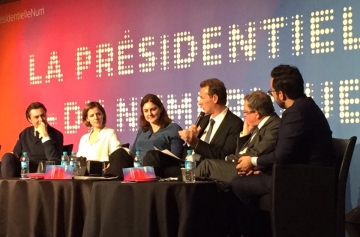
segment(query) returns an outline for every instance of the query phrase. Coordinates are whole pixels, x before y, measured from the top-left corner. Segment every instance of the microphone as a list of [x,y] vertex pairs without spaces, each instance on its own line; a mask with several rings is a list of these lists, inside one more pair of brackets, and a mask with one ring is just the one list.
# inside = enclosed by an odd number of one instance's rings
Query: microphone
[[[201,119],[205,114],[202,110],[199,114],[199,115],[195,123],[196,127],[200,126],[199,125],[199,123]],[[187,144],[186,140],[185,143],[182,145],[184,146],[188,145]]]
[[199,115],[195,123],[195,124],[198,128],[199,124],[199,123],[201,119],[205,114],[202,110],[199,114]]
[[225,157],[225,161],[232,163],[237,163],[239,158],[239,157],[233,154],[230,155]]

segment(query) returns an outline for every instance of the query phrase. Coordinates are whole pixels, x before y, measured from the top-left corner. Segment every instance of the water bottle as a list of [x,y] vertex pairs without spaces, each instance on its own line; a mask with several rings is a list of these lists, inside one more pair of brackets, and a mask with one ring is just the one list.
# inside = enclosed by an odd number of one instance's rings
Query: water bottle
[[61,166],[67,167],[69,165],[70,161],[66,151],[63,151],[63,154],[61,158]]
[[22,156],[21,157],[21,178],[28,178],[29,170],[29,158],[27,154],[28,153],[24,151]]
[[79,174],[78,171],[76,167],[76,156],[75,152],[71,152],[70,161],[69,163],[70,165],[73,169],[73,177],[76,176],[80,175]]
[[75,168],[75,164],[76,156],[75,152],[72,152],[70,158],[70,164],[69,162],[70,166],[72,166],[74,168]]
[[192,154],[192,150],[187,150],[187,155],[185,161],[185,177],[183,177],[185,182],[190,183],[194,183],[195,181],[195,174],[196,162],[194,157]]
[[140,155],[140,151],[136,151],[136,155],[134,159],[134,167],[142,167],[143,165],[143,159]]

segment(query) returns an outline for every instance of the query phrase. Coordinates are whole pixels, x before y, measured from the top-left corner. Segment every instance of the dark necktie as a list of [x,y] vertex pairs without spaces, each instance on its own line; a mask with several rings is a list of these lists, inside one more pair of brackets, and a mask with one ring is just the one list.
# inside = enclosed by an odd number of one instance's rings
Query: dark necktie
[[249,143],[251,142],[256,135],[259,129],[257,128],[259,127],[255,127],[252,132],[252,133]]
[[251,135],[244,145],[242,146],[239,152],[239,153],[241,152],[246,148],[248,148],[251,143],[251,142],[256,135],[256,134],[258,131],[259,130],[258,127],[256,127],[251,131]]
[[213,127],[213,126],[215,122],[213,119],[210,119],[210,123],[209,128],[206,134],[205,140],[203,140],[207,143],[209,143],[209,142],[211,135]]

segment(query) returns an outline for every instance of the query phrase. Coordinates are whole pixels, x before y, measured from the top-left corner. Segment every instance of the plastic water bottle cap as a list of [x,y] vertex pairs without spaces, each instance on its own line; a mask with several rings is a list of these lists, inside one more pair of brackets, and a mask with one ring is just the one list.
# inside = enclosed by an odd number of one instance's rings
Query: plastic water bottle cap
[[136,151],[136,155],[139,155],[140,153],[140,151]]
[[25,150],[23,153],[24,156],[28,154],[27,153]]
[[187,150],[187,154],[191,154],[192,152],[192,150]]
[[63,151],[63,155],[67,155],[67,152],[65,151]]

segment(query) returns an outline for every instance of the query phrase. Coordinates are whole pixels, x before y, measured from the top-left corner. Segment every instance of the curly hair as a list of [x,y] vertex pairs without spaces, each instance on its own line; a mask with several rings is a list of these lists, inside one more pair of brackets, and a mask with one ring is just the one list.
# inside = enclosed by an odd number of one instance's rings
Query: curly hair
[[273,78],[273,87],[276,92],[281,91],[286,94],[289,99],[293,99],[294,100],[304,95],[304,83],[303,78],[300,72],[296,67],[288,65],[279,65],[273,69],[271,73],[271,77]]

